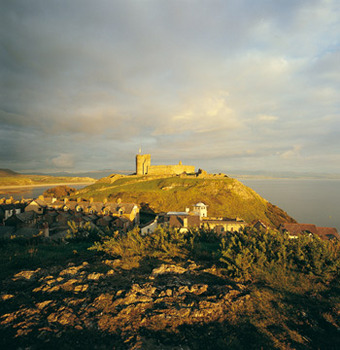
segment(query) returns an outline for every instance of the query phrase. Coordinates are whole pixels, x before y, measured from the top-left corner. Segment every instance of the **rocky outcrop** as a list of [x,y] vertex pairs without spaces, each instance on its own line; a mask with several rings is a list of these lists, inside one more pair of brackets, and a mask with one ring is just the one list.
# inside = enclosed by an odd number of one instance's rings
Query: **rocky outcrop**
[[[66,268],[40,269],[32,271],[22,271],[3,283],[3,289],[1,305],[4,312],[0,319],[0,329],[15,340],[15,344],[21,340],[28,347],[46,344],[62,339],[72,332],[95,332],[99,338],[113,337],[115,348],[125,348],[129,349],[144,348],[153,344],[153,348],[167,348],[166,342],[167,334],[176,334],[184,327],[198,326],[215,322],[223,322],[228,316],[230,310],[241,306],[249,297],[245,285],[232,283],[222,277],[213,269],[208,270],[189,261],[184,267],[173,263],[164,263],[144,273],[136,275],[133,271],[125,271],[120,268],[119,261],[106,260],[96,267],[85,262],[79,265],[71,265]],[[85,342],[83,346],[89,349],[89,344]],[[159,340],[159,331],[163,334]],[[77,338],[81,345],[82,340]]]

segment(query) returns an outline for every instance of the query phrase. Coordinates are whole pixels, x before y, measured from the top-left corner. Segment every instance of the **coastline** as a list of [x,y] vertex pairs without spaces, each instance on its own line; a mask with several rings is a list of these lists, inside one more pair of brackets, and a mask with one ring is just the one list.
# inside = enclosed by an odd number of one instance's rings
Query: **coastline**
[[14,185],[0,186],[0,191],[10,189],[32,188],[37,187],[45,187],[49,186],[54,187],[58,186],[71,185],[87,185],[95,183],[95,181],[93,182],[75,182],[57,183],[47,183],[41,184],[23,185]]

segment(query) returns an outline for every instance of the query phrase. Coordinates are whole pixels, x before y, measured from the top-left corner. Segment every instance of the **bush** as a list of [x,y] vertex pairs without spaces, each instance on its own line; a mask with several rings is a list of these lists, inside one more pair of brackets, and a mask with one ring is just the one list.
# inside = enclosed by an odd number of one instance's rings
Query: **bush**
[[285,271],[292,270],[309,274],[330,278],[339,272],[340,267],[339,254],[340,246],[339,242],[335,242],[323,241],[315,236],[301,235],[296,239],[291,239],[287,236],[276,231],[258,231],[249,227],[240,232],[230,232],[222,239],[220,251],[221,256],[220,261],[227,265],[227,269],[232,276],[249,280],[255,271],[263,271],[275,268]]

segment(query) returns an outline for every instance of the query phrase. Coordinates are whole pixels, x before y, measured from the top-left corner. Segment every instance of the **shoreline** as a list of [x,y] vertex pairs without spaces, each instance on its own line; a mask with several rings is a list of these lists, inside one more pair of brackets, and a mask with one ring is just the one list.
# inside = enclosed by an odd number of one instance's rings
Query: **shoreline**
[[30,188],[39,187],[47,187],[51,186],[52,187],[70,185],[87,185],[95,183],[95,181],[93,182],[74,182],[68,183],[70,182],[62,183],[49,183],[41,184],[23,185],[13,185],[1,186],[0,184],[0,191],[10,189]]

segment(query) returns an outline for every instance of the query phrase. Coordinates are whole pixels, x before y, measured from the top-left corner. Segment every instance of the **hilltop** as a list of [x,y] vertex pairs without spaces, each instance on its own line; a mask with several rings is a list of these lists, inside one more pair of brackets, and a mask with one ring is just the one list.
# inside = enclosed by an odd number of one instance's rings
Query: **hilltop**
[[0,177],[4,177],[15,176],[21,175],[20,174],[16,172],[9,169],[0,169]]
[[167,175],[161,176],[126,176],[114,174],[99,180],[95,183],[77,192],[77,196],[87,199],[102,200],[106,198],[111,201],[116,201],[120,199],[124,202],[134,202],[139,205],[145,210],[146,208],[155,212],[170,211],[182,211],[187,207],[191,208],[193,204],[202,201],[208,205],[209,216],[221,216],[233,218],[239,217],[250,223],[256,220],[261,220],[266,224],[275,227],[284,222],[296,222],[287,213],[263,198],[254,191],[237,180],[223,175],[214,175],[201,176],[189,175],[171,176]]

